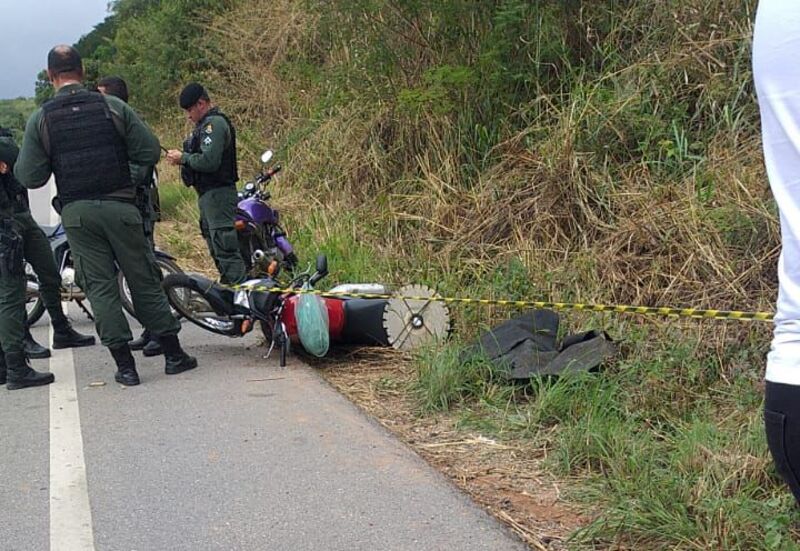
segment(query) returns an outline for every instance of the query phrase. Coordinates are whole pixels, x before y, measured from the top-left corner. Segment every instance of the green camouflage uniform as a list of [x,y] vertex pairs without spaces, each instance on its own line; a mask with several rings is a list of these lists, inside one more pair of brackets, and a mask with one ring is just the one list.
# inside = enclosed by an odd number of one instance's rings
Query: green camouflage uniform
[[[74,259],[79,284],[86,291],[95,314],[97,330],[103,344],[113,350],[126,345],[133,338],[121,305],[115,267],[116,260],[130,285],[134,307],[142,324],[155,335],[176,335],[180,329],[180,324],[171,314],[165,295],[160,286],[160,277],[151,248],[144,233],[142,215],[132,201],[135,196],[135,187],[132,183],[131,188],[98,199],[73,201],[64,206],[61,216]],[[41,137],[43,113],[41,108],[32,114],[27,123],[23,142],[14,172],[18,180],[27,188],[37,188],[45,185],[53,171],[50,158]],[[159,141],[130,107],[116,97],[104,96],[111,111],[121,123],[129,162],[151,167],[158,162],[160,155]],[[81,85],[71,84],[59,89],[55,97],[71,94],[83,89]]]
[[[239,250],[237,233],[234,227],[234,219],[238,198],[235,183],[207,189],[198,189],[198,205],[200,213],[200,228],[210,253],[220,274],[222,282],[231,284],[240,283],[246,279],[246,269]],[[184,151],[181,162],[184,167],[198,173],[214,173],[220,168],[225,150],[230,147],[234,139],[232,130],[225,118],[212,112],[199,122],[195,131],[200,133],[200,152],[192,153]]]

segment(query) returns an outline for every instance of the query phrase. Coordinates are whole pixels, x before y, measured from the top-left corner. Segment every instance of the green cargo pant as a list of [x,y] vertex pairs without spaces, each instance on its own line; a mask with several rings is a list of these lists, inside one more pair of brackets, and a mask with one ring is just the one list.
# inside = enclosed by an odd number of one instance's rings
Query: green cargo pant
[[66,321],[62,308],[60,291],[61,279],[48,239],[44,232],[34,220],[30,211],[17,212],[13,216],[17,230],[21,235],[24,243],[24,258],[30,264],[38,279],[40,295],[53,323],[57,325]]
[[[23,341],[25,332],[26,311],[25,306],[25,297],[26,281],[22,264],[22,257],[16,270],[20,273],[12,275],[0,273],[0,347],[3,353],[24,353]],[[8,251],[2,251],[5,255]]]
[[160,276],[152,250],[144,235],[142,216],[134,204],[110,200],[79,200],[68,204],[63,208],[62,219],[75,263],[78,283],[86,292],[95,315],[97,332],[103,344],[112,349],[121,347],[133,339],[130,328],[121,306],[115,261],[123,272],[130,287],[134,308],[142,325],[155,335],[173,335],[180,331],[180,323],[172,315],[165,295],[160,285]]
[[230,186],[208,190],[199,197],[198,202],[200,214],[200,229],[220,275],[221,282],[225,284],[237,284],[246,280],[246,269],[239,251],[237,232],[234,227],[234,220],[238,199],[235,187]]

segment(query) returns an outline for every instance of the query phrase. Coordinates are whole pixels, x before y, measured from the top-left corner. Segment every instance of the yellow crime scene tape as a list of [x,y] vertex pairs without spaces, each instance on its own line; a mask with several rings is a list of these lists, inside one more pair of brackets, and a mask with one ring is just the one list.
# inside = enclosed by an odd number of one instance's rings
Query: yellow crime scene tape
[[775,314],[767,312],[755,312],[727,310],[619,305],[518,300],[494,299],[430,296],[408,296],[402,295],[323,291],[317,290],[306,290],[293,288],[265,287],[239,285],[230,287],[235,290],[243,289],[284,294],[311,294],[323,297],[339,298],[386,299],[399,299],[430,302],[442,302],[446,304],[473,304],[542,309],[624,313],[655,316],[702,319],[771,322]]

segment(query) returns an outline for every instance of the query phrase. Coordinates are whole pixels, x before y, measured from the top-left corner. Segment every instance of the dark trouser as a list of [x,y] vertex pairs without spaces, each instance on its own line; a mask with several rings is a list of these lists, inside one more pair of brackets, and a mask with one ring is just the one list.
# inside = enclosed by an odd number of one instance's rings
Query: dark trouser
[[61,277],[58,271],[50,244],[44,232],[34,220],[29,211],[14,214],[15,224],[23,239],[24,253],[25,260],[30,264],[38,279],[40,295],[54,325],[63,324],[66,320],[62,309],[60,288],[61,284]]
[[23,341],[25,332],[26,311],[25,306],[25,297],[26,281],[23,273],[18,276],[6,276],[0,275],[0,349],[5,353],[24,353]]
[[97,331],[103,344],[113,349],[126,345],[133,338],[121,305],[115,260],[124,274],[130,288],[135,311],[143,326],[156,335],[175,335],[180,329],[180,323],[172,316],[166,297],[160,285],[160,274],[152,251],[144,234],[141,214],[133,204],[110,200],[83,200],[70,203],[62,209],[62,222],[66,231],[75,263],[79,284],[86,292],[95,314]]
[[209,190],[202,194],[198,199],[201,232],[206,241],[210,253],[220,274],[221,282],[227,284],[235,284],[243,282],[246,278],[246,269],[239,250],[237,233],[234,227],[234,219],[238,201],[237,192],[233,185]]
[[766,386],[764,416],[767,442],[778,472],[790,488],[796,500],[800,504],[800,448],[800,386],[775,383],[767,381]]

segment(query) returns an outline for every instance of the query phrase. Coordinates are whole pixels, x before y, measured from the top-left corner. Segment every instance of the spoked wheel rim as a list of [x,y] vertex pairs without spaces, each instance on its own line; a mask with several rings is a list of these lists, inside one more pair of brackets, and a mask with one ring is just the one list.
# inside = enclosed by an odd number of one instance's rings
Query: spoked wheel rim
[[[122,295],[122,303],[128,313],[134,316],[132,294],[127,280],[120,270],[118,277]],[[181,273],[182,271],[179,266],[170,260],[162,258],[156,258],[156,265],[161,272],[163,277],[173,274]],[[170,303],[170,309],[173,316],[179,319],[182,314]]]
[[167,296],[171,306],[177,313],[196,325],[208,331],[225,335],[231,335],[234,331],[237,320],[233,319],[226,315],[217,314],[202,294],[187,286],[178,285],[167,288]]

